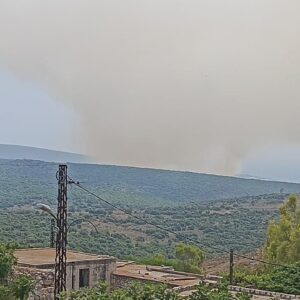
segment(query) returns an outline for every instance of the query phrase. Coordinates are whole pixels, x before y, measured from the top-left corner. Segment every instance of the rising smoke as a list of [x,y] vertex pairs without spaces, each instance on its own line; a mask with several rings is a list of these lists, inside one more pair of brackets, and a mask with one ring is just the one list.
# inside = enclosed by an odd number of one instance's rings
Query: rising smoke
[[271,142],[300,142],[299,126],[300,90],[300,20],[298,14],[300,7],[299,0],[96,0],[0,0],[0,69],[13,71],[18,77],[44,85],[57,100],[70,103],[79,115],[77,134],[83,150],[102,163],[190,170],[222,174],[235,174],[241,160],[250,150]]

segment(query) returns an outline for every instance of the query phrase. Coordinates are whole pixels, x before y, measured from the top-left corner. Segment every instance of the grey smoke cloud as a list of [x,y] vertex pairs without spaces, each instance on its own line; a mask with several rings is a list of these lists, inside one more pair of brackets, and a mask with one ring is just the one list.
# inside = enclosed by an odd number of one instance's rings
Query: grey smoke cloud
[[57,100],[70,103],[79,114],[78,136],[83,150],[96,158],[98,162],[104,163],[189,170],[222,174],[235,174],[243,157],[253,149],[273,142],[284,143],[290,142],[299,143],[300,73],[300,21],[298,14],[300,7],[300,0],[150,0],[146,1],[134,0],[26,0],[0,0],[0,68],[12,71],[22,78],[34,81],[46,87]]

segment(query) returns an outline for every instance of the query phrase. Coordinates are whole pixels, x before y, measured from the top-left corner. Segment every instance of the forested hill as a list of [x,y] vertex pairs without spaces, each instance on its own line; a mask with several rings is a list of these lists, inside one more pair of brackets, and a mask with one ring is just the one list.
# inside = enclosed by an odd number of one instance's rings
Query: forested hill
[[54,162],[63,162],[65,161],[77,163],[85,163],[89,161],[88,158],[82,155],[73,153],[58,151],[26,146],[12,145],[0,144],[0,159],[28,159],[45,161]]
[[[275,193],[295,193],[300,192],[300,184],[265,181],[194,173],[127,167],[69,163],[69,175],[100,194],[107,197],[112,201],[122,202],[124,204],[147,204],[158,205],[174,203],[181,204],[189,202],[202,202],[213,200],[229,199]],[[56,163],[28,160],[0,160],[0,201],[5,207],[17,204],[29,204],[33,201],[44,199],[51,202],[56,200],[56,180],[55,175],[58,167]]]
[[[104,198],[141,218],[188,237],[199,240],[207,245],[244,252],[254,251],[262,245],[265,240],[266,225],[271,218],[277,218],[278,207],[289,193],[296,193],[300,191],[300,184],[283,183],[190,173],[137,168],[69,163],[68,167],[69,175],[75,180],[81,181],[83,185]],[[114,255],[120,258],[126,259],[134,257],[145,258],[157,253],[161,253],[172,259],[174,246],[183,239],[145,224],[139,220],[125,215],[79,189],[71,184],[68,189],[68,202],[69,220],[81,218],[91,220],[97,225],[98,233],[91,232],[89,226],[83,222],[71,230],[69,236],[69,245],[71,249],[80,251]],[[56,174],[58,167],[57,163],[28,160],[0,160],[0,240],[6,242],[17,242],[23,247],[46,247],[49,242],[49,217],[42,212],[34,209],[34,204],[40,202],[48,204],[55,210],[57,203],[57,187]],[[217,252],[207,247],[208,255],[222,255]]]

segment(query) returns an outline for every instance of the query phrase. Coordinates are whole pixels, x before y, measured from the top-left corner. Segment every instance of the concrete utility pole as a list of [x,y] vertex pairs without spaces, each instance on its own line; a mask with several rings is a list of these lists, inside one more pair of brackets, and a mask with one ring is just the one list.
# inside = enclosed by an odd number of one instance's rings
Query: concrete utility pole
[[66,276],[67,248],[67,186],[68,182],[67,173],[67,165],[59,165],[59,169],[57,173],[58,187],[58,195],[57,218],[56,252],[55,265],[55,288],[54,292],[56,300],[58,297],[61,292],[66,290]]

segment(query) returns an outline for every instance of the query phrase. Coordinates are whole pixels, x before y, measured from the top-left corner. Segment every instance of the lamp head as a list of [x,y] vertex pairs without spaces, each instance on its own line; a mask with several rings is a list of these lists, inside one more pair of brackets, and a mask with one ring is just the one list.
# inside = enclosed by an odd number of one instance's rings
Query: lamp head
[[44,211],[49,214],[55,218],[56,218],[56,217],[53,212],[50,206],[47,205],[42,203],[37,203],[39,204],[36,204],[35,208],[36,206],[36,208],[41,210]]

